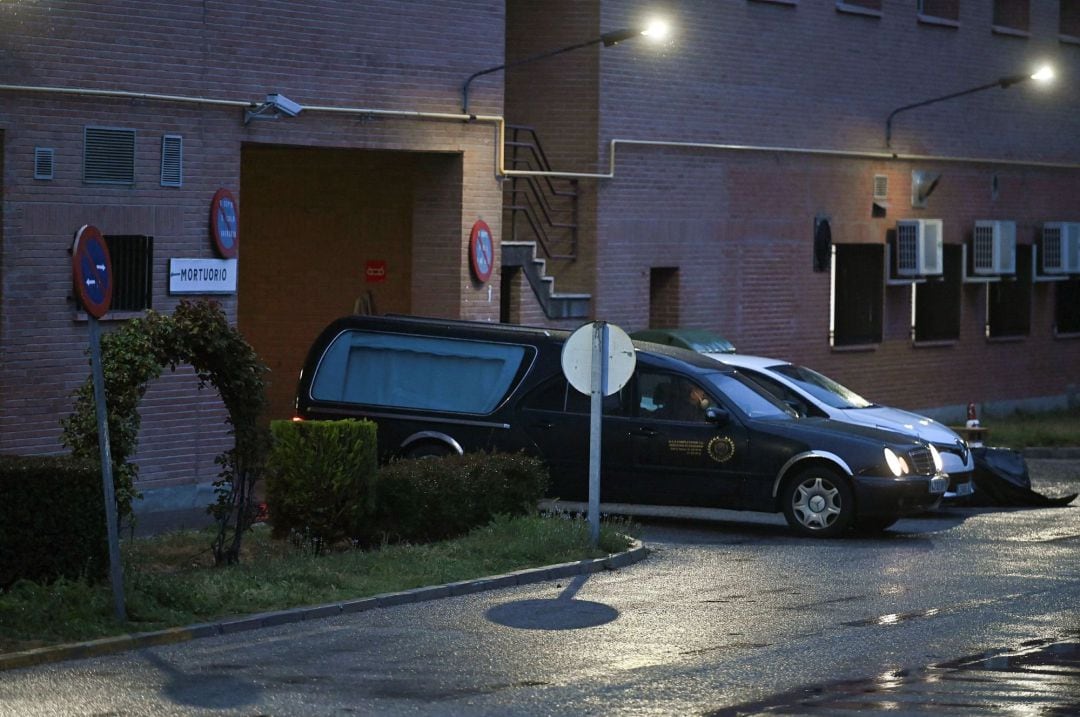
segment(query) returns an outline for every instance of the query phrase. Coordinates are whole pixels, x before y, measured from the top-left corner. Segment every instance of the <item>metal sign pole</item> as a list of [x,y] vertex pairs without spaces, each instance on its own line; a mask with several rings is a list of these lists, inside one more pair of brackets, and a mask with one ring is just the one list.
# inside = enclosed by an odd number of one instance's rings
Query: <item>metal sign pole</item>
[[588,506],[588,519],[590,526],[590,541],[594,547],[598,545],[599,539],[600,469],[602,400],[606,394],[607,379],[608,331],[607,322],[593,322],[593,345],[590,417],[589,501]]
[[110,570],[115,613],[117,620],[121,622],[126,621],[126,613],[122,569],[119,550],[117,518],[107,420],[106,401],[100,346],[100,329],[98,321],[93,315],[88,315],[89,334],[92,371],[101,462],[109,548]]

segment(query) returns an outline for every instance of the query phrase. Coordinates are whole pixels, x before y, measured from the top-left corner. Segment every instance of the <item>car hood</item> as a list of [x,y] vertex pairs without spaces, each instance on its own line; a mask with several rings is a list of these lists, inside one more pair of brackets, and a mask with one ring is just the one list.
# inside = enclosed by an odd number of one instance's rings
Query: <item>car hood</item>
[[817,417],[802,417],[797,419],[772,422],[776,430],[781,431],[789,437],[805,441],[809,446],[831,449],[834,444],[855,441],[868,445],[889,445],[902,450],[907,450],[922,442],[911,434],[876,426],[868,425]]
[[842,420],[855,424],[880,428],[887,430],[917,435],[924,440],[938,444],[952,446],[960,440],[960,436],[947,427],[924,416],[899,409],[882,406],[874,406],[866,408],[834,409],[833,412]]

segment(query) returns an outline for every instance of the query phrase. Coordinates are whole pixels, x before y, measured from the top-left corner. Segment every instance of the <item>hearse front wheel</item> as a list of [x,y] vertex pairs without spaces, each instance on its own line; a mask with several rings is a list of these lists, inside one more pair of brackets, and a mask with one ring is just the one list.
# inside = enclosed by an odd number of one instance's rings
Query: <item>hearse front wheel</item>
[[815,537],[837,537],[851,526],[854,516],[854,501],[852,491],[845,479],[832,469],[815,466],[799,473],[785,483],[781,496],[784,515],[789,525],[799,534]]

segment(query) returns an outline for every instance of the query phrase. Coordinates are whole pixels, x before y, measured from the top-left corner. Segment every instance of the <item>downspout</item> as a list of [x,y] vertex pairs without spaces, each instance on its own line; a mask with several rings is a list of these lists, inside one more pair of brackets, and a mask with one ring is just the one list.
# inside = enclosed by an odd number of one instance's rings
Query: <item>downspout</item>
[[[621,145],[722,151],[759,152],[856,159],[982,164],[990,164],[1075,170],[1080,168],[1080,163],[1068,163],[969,157],[958,157],[847,150],[839,150],[773,146],[614,138],[609,143],[608,172],[602,173],[531,170],[509,170],[505,168],[505,118],[500,115],[483,115],[309,105],[302,105],[302,111],[380,117],[408,120],[433,121],[476,122],[496,125],[495,172],[497,177],[524,176],[603,180],[615,178],[617,146]],[[31,92],[84,96],[137,99],[253,109],[259,106],[260,102],[216,99],[199,97],[98,89],[11,85],[0,85],[0,91]]]

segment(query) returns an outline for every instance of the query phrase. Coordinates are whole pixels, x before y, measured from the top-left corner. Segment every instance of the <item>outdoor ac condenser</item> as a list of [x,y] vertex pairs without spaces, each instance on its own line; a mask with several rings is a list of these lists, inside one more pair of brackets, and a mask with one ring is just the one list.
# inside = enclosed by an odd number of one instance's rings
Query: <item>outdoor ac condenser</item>
[[895,273],[899,276],[924,276],[941,275],[943,271],[943,242],[942,219],[908,219],[896,221],[896,242]]
[[975,222],[972,244],[972,269],[975,274],[984,275],[1002,275],[1015,274],[1016,256],[1016,226],[1014,221],[984,220]]
[[1041,260],[1043,274],[1073,274],[1080,273],[1080,222],[1048,222],[1043,225],[1041,248]]

